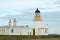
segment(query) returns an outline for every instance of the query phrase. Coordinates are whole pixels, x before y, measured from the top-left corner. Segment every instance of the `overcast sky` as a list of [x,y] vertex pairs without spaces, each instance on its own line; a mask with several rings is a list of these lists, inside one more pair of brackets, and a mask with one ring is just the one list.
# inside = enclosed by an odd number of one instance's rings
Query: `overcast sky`
[[49,29],[48,33],[51,33],[60,34],[60,0],[0,0],[0,26],[4,25],[8,25],[9,15],[12,20],[12,22],[15,17],[17,20],[17,25],[30,25],[28,26],[33,27],[33,24],[34,12],[36,8],[39,8],[40,12],[41,10],[42,23],[42,27],[45,27],[46,25],[46,23],[48,23],[48,27]]

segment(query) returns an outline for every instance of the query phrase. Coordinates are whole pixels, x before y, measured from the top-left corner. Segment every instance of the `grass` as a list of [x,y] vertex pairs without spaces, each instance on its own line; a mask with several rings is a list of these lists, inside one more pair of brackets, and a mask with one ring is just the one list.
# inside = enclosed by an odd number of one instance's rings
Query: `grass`
[[60,35],[53,35],[43,36],[45,35],[39,36],[35,36],[29,35],[31,36],[27,35],[0,35],[0,38],[60,38]]

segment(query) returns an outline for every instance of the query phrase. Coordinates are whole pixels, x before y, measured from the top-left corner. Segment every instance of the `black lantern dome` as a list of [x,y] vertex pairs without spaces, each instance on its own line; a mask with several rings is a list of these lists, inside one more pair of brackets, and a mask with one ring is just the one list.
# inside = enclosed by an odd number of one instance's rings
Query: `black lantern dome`
[[39,9],[37,8],[35,12],[36,13],[40,13]]

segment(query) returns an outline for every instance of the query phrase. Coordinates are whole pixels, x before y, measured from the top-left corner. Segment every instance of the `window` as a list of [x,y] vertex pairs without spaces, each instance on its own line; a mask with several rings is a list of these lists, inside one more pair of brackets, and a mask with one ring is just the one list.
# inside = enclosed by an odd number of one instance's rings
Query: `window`
[[14,29],[11,29],[11,33],[15,32],[14,31]]
[[26,27],[29,27],[27,24]]

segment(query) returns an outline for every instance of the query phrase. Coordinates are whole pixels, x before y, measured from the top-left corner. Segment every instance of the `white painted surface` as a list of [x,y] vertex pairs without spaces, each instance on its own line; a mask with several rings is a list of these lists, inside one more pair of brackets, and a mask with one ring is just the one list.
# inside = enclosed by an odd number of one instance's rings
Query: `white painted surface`
[[34,27],[37,28],[41,28],[42,22],[40,21],[34,21]]
[[[33,35],[33,29],[28,27],[24,27],[26,26],[22,27],[15,27],[13,26],[8,28],[8,26],[4,27],[0,27],[0,35]],[[43,28],[36,28],[35,31],[35,35],[48,35],[48,33],[45,33],[46,28],[42,29]],[[12,34],[11,29],[13,29],[13,33]],[[48,29],[47,30],[48,32]]]
[[[30,34],[31,30],[29,27],[27,27],[23,26],[25,27],[16,27],[12,26],[14,27],[11,27],[7,28],[9,27],[4,27],[0,28],[0,35],[32,35]],[[12,34],[11,29],[13,29],[13,33]]]

